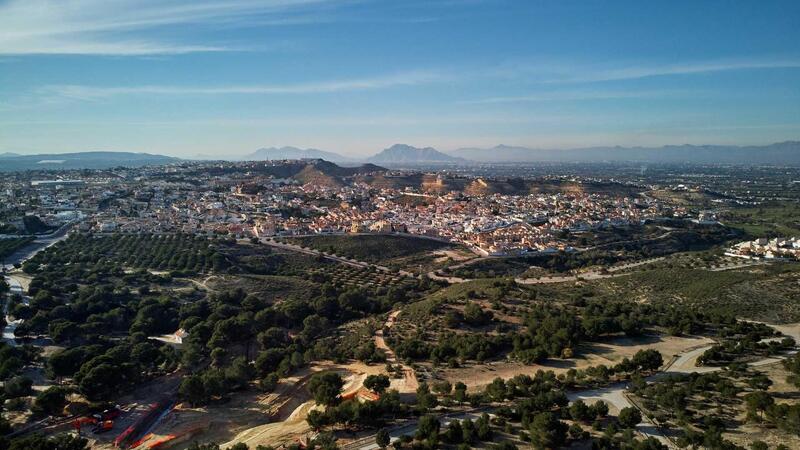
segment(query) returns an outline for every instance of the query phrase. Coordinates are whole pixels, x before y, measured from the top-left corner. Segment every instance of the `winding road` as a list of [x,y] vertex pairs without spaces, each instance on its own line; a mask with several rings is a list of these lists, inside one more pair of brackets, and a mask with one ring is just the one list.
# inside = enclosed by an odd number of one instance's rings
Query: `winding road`
[[[587,401],[604,401],[617,411],[627,407],[639,408],[629,399],[627,394],[628,382],[619,382],[600,388],[568,392],[567,397],[571,402],[580,399]],[[653,381],[671,374],[679,374],[695,372],[702,373],[714,372],[723,369],[719,367],[695,367],[696,359],[704,352],[716,344],[708,344],[688,349],[679,354],[672,360],[659,372],[646,378],[646,380]],[[663,428],[659,427],[644,414],[642,421],[635,429],[641,436],[654,438],[671,449],[678,449],[677,445]],[[374,434],[342,446],[344,450],[373,450],[377,448]],[[392,441],[405,434],[413,434],[416,429],[416,421],[397,426],[388,430]],[[796,338],[800,337],[800,324],[772,326],[785,335]],[[448,422],[447,418],[462,415],[466,417],[473,415],[477,417],[483,412],[491,412],[492,408],[481,408],[480,410],[468,411],[444,415],[439,418],[444,423]],[[757,367],[781,361],[785,355],[764,358],[748,363],[751,367]],[[792,354],[797,352],[791,351],[786,354]]]
[[[6,281],[10,285],[10,295],[20,295],[25,303],[29,300],[21,282],[14,275],[15,265],[20,265],[37,254],[39,252],[66,238],[73,223],[70,223],[63,226],[53,233],[43,237],[38,238],[31,243],[11,254],[3,260],[3,264],[0,268]],[[2,339],[9,344],[13,346],[17,345],[16,339],[14,334],[17,327],[22,321],[22,319],[13,320],[8,314],[9,301],[3,302],[3,313],[6,321],[6,325],[2,332]]]

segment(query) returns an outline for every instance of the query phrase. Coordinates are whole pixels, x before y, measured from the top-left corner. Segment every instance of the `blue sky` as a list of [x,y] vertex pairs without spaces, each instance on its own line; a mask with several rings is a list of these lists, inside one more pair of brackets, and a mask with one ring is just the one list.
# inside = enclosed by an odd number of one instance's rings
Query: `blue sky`
[[188,157],[242,155],[264,146],[314,147],[350,155],[367,155],[398,142],[447,150],[465,146],[519,145],[554,148],[600,145],[725,144],[761,144],[800,138],[800,1],[748,1],[332,0],[0,0],[0,150],[23,153],[99,150],[142,151]]

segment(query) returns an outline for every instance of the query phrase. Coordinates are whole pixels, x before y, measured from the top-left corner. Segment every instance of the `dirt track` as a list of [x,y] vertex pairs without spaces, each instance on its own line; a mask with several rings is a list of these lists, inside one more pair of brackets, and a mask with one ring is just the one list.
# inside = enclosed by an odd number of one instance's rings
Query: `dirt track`
[[413,369],[398,361],[394,352],[386,343],[384,337],[383,329],[391,329],[402,310],[396,310],[389,313],[387,320],[382,328],[376,331],[374,338],[376,347],[384,351],[388,363],[393,365],[402,364],[403,379],[391,379],[390,389],[396,389],[400,394],[409,393],[415,393],[419,385],[416,375]]

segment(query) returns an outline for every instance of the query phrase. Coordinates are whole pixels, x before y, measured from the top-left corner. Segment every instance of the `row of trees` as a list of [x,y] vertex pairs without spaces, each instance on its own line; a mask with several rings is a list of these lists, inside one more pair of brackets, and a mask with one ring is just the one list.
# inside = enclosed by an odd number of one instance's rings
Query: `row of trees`
[[128,267],[175,271],[183,273],[201,273],[213,270],[218,272],[226,269],[232,264],[223,250],[231,245],[230,241],[218,239],[213,240],[203,237],[177,233],[160,235],[142,234],[116,234],[109,236],[96,236],[89,234],[75,234],[46,250],[39,253],[23,265],[23,270],[28,273],[36,273],[43,264],[61,265],[82,263],[87,264],[101,263],[122,265]]

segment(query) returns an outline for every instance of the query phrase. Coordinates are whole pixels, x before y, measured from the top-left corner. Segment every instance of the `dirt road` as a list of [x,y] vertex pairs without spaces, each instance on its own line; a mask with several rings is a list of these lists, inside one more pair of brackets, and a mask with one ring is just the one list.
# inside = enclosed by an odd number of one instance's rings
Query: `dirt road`
[[389,313],[386,321],[382,327],[375,332],[374,339],[376,347],[384,352],[388,364],[395,365],[400,364],[402,367],[403,375],[403,379],[391,379],[390,389],[396,389],[399,393],[404,394],[415,393],[419,385],[416,375],[413,369],[398,361],[394,352],[386,343],[384,337],[384,329],[391,329],[402,310],[396,310]]

